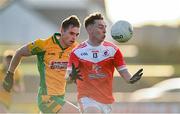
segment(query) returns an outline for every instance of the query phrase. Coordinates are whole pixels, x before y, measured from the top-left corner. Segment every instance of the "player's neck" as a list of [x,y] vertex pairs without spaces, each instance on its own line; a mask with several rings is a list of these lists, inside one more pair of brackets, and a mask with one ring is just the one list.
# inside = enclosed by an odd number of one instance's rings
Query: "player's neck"
[[101,45],[101,41],[100,43],[89,39],[88,38],[87,43],[92,46],[97,46]]
[[59,42],[63,49],[67,48],[68,47],[64,42],[62,36],[58,36],[57,38]]

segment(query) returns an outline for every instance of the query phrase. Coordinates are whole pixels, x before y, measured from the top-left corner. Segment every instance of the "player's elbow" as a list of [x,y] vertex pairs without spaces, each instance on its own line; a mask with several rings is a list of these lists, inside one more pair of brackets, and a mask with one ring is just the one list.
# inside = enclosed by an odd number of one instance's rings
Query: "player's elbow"
[[28,56],[32,55],[28,48],[28,46],[24,46],[22,47],[17,50],[16,51],[16,56],[22,57],[27,56]]

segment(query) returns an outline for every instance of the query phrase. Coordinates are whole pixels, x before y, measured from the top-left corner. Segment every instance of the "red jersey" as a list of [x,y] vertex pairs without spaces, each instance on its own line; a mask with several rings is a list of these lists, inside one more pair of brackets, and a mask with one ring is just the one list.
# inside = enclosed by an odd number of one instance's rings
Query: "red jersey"
[[78,99],[84,96],[90,97],[99,102],[107,104],[113,103],[114,101],[112,90],[112,85],[114,69],[115,68],[119,71],[124,69],[125,68],[126,68],[124,59],[118,47],[113,44],[109,42],[104,41],[101,45],[95,47],[90,45],[85,41],[80,44],[80,45],[76,47],[70,55],[70,59],[68,64],[68,68],[70,71],[73,62],[74,63],[76,67],[78,66],[83,79],[83,81],[79,80],[77,80]]

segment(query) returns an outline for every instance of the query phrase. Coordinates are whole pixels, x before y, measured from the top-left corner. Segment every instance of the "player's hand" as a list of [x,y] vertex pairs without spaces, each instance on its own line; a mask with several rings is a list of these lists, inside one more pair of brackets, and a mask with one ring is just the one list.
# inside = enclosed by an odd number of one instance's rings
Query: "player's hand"
[[72,70],[69,76],[70,76],[70,79],[76,83],[77,78],[78,79],[82,81],[84,80],[82,79],[80,73],[79,75],[80,71],[77,66],[77,69],[74,64],[73,62],[72,64]]
[[13,84],[13,80],[14,82],[13,77],[14,73],[13,73],[9,71],[6,73],[6,75],[3,82],[3,88],[8,92],[10,92],[12,88]]
[[143,69],[141,69],[135,73],[130,80],[129,83],[133,84],[134,83],[141,79],[141,78],[143,74],[142,70],[143,72]]

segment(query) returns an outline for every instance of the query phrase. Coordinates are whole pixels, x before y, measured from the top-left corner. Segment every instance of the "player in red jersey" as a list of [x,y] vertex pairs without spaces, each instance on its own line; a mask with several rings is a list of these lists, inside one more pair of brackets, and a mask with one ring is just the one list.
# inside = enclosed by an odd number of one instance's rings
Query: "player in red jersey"
[[[92,14],[85,19],[84,23],[89,37],[86,41],[82,42],[79,46],[74,49],[70,56],[70,59],[68,65],[68,72],[69,76],[68,80],[70,81],[74,80],[77,84],[78,98],[79,105],[83,113],[102,113],[107,114],[111,112],[111,105],[114,101],[114,99],[112,89],[112,85],[114,69],[115,67],[119,73],[127,82],[132,84],[140,79],[143,73],[142,74],[143,69],[141,69],[136,73],[133,76],[129,73],[122,55],[118,47],[111,43],[106,41],[104,41],[106,36],[106,25],[102,15],[99,13],[94,13],[96,14]],[[81,80],[76,80],[76,79],[80,79]]]

